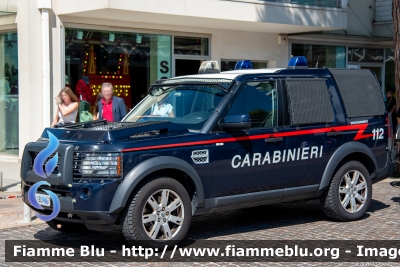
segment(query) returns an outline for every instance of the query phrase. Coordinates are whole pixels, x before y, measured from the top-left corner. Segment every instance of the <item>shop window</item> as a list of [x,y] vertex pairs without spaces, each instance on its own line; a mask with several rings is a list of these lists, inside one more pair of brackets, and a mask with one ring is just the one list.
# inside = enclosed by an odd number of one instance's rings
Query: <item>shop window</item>
[[359,62],[383,62],[383,49],[375,49],[355,48],[350,48],[349,46],[348,51],[348,61]]
[[14,154],[18,156],[19,133],[18,129],[19,121],[19,112],[18,71],[18,46],[17,33],[10,33],[0,34],[0,153]]
[[174,36],[174,53],[177,55],[203,56],[209,56],[209,38],[195,37]]
[[[222,59],[221,62],[221,71],[227,71],[234,70],[236,64],[238,60],[228,60]],[[252,61],[252,65],[254,69],[261,69],[268,68],[268,62],[256,61]]]
[[346,46],[330,46],[322,45],[302,44],[298,44],[292,43],[292,56],[305,56],[307,59],[309,69],[310,68],[346,68]]
[[65,34],[66,49],[65,50],[65,63],[66,85],[75,90],[77,82],[85,76],[84,80],[92,90],[93,96],[91,105],[93,105],[98,94],[102,83],[109,82],[114,85],[114,95],[124,98],[127,108],[131,108],[146,96],[150,84],[157,80],[171,77],[171,65],[172,37],[168,35],[160,35],[141,33],[116,32],[74,29],[68,28]]

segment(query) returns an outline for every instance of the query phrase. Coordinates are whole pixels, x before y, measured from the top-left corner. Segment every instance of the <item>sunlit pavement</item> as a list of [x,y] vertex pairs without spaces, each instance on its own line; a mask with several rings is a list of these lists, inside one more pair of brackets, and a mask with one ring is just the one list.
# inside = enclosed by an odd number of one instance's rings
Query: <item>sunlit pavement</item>
[[[373,240],[400,239],[400,179],[388,179],[373,186],[373,199],[367,214],[362,220],[351,222],[337,222],[329,220],[320,209],[319,202],[315,200],[304,202],[277,204],[196,217],[192,220],[192,224],[187,238],[194,239],[235,240],[290,240],[294,239],[301,240],[322,240],[326,239],[345,240]],[[118,240],[122,236],[117,232],[105,232],[100,234],[96,232],[89,232],[77,234],[64,234],[51,229],[44,223],[23,225],[0,230],[0,266],[51,266],[63,265],[67,263],[25,263],[21,264],[4,262],[4,240],[16,240],[49,239],[66,240],[72,238],[76,241],[97,238],[101,240]],[[327,263],[263,263],[244,263],[239,265],[248,266],[338,266],[337,264]],[[69,266],[142,266],[147,264],[139,263],[107,263],[101,264],[95,263],[68,263]],[[240,264],[236,263],[192,263],[192,265],[211,266],[235,266]],[[188,263],[150,263],[146,265],[159,266],[188,266]],[[1,213],[12,200],[0,200]],[[340,263],[341,266],[355,266],[355,263]],[[20,206],[22,212],[22,202],[19,198],[16,202]]]

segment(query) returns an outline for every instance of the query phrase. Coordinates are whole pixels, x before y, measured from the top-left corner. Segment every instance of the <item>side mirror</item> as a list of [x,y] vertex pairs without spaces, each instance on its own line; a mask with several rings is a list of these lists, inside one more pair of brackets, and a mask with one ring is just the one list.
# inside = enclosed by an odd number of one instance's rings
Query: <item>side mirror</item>
[[241,113],[240,114],[236,114],[228,115],[222,119],[219,123],[220,128],[225,131],[236,131],[250,129],[251,127],[251,122],[250,115]]

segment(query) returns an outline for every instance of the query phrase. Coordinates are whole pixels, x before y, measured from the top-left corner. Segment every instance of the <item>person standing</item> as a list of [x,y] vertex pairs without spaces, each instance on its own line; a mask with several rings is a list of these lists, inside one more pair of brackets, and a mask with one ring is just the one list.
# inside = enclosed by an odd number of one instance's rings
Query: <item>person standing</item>
[[397,124],[396,104],[396,98],[394,97],[394,93],[392,90],[388,90],[386,93],[386,99],[387,97],[386,103],[386,107],[389,114],[390,112],[392,119],[392,125],[393,131],[395,131]]
[[101,94],[98,94],[96,100],[93,111],[93,120],[98,120],[99,118],[98,119],[99,108],[99,104],[98,104],[99,102],[102,98]]
[[51,125],[52,126],[54,126],[59,123],[74,123],[76,120],[77,115],[78,111],[79,102],[78,99],[71,89],[67,87],[63,88],[65,89],[62,89],[59,95],[55,97],[55,99],[57,104],[57,108],[56,115]]
[[77,83],[76,88],[75,90],[77,95],[80,100],[79,107],[79,120],[80,122],[84,122],[88,120],[88,117],[86,113],[89,113],[90,108],[90,104],[92,101],[92,92],[90,88],[89,82],[89,78],[86,76],[82,76],[80,80]]
[[102,97],[98,104],[98,119],[100,120],[104,119],[110,122],[119,122],[124,118],[127,113],[125,104],[123,99],[119,97],[113,96],[113,87],[111,83],[103,83],[101,87],[101,93]]

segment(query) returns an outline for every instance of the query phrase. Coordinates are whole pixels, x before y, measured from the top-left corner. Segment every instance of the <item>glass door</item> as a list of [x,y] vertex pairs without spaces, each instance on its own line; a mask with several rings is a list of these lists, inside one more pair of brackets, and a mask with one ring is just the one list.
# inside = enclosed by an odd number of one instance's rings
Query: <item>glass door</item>
[[197,74],[202,61],[202,60],[181,59],[176,59],[175,62],[175,76],[180,76]]
[[201,64],[205,60],[210,60],[210,39],[206,37],[182,36],[174,36],[174,66],[173,72],[176,76],[180,76],[197,74]]
[[19,114],[18,83],[18,56],[17,33],[12,33],[0,34],[0,153],[14,154],[18,156],[19,132],[18,128],[19,124]]

